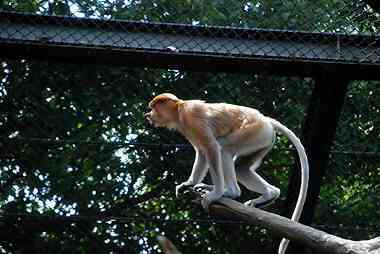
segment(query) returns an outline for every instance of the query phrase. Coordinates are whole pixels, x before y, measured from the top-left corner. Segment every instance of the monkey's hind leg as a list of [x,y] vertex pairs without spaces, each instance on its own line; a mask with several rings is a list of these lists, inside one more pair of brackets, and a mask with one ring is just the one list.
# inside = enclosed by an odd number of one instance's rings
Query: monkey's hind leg
[[248,189],[255,192],[256,192],[262,195],[255,199],[250,200],[244,203],[247,205],[258,208],[262,208],[271,204],[280,196],[280,189],[270,184],[254,171],[260,166],[265,155],[269,152],[271,148],[267,148],[257,152],[256,152],[246,156],[237,158],[236,163],[236,169],[237,177],[238,181],[242,184]]

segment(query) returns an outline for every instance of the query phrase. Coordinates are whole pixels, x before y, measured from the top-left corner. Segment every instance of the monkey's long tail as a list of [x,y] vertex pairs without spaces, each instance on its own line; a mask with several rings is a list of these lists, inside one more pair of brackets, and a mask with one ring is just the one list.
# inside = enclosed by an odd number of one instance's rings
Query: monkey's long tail
[[[309,176],[309,168],[308,159],[303,146],[299,139],[292,131],[282,124],[274,119],[270,119],[274,129],[282,133],[289,138],[289,139],[295,146],[298,153],[300,159],[301,169],[301,184],[300,191],[294,211],[291,218],[292,221],[298,221],[301,215],[304,205],[306,199],[308,186]],[[284,254],[289,244],[289,240],[284,238],[280,243],[278,253],[280,254]]]

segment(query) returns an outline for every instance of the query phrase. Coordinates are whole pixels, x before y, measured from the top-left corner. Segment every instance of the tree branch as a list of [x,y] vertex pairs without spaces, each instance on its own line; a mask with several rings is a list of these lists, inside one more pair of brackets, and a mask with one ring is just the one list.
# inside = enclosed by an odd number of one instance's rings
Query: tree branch
[[170,240],[163,236],[159,236],[157,239],[161,247],[165,254],[181,254],[176,247]]
[[[354,241],[342,238],[302,224],[276,214],[261,210],[261,209],[249,207],[231,199],[226,198],[222,198],[210,206],[209,211],[211,216],[221,217],[230,220],[242,221],[249,224],[262,227],[278,235],[301,244],[319,253],[340,254],[380,254],[380,237],[369,240],[359,241]],[[197,192],[189,188],[183,195],[187,198],[195,198],[194,202],[200,204],[202,192]]]
[[376,254],[380,253],[380,237],[374,239],[362,241],[353,241],[341,238],[299,223],[291,221],[287,218],[271,213],[256,208],[252,208],[230,199],[223,198],[210,207],[210,215],[243,221],[256,226],[260,226],[276,234],[302,244],[318,252],[336,254]]

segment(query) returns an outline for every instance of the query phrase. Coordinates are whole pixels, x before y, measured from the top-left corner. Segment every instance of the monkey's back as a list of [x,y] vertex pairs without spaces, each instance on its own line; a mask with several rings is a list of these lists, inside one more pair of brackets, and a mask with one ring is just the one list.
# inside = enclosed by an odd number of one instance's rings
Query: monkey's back
[[251,108],[232,104],[224,103],[207,103],[203,101],[194,100],[192,101],[186,101],[185,106],[186,104],[187,111],[194,115],[196,119],[207,122],[216,137],[222,137],[227,135],[245,126],[258,121],[264,117],[258,110]]

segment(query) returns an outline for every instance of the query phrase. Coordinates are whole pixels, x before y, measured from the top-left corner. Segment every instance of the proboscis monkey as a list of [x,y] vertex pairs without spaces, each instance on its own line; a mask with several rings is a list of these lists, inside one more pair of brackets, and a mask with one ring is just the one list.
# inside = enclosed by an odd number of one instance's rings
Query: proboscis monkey
[[[202,205],[206,210],[211,203],[222,197],[238,198],[241,193],[238,182],[250,190],[262,194],[258,198],[247,201],[246,205],[254,207],[264,207],[274,202],[280,196],[280,189],[270,184],[260,176],[256,172],[264,157],[273,147],[276,137],[276,132],[280,132],[289,138],[296,148],[299,156],[302,171],[300,192],[291,220],[298,221],[303,208],[307,193],[309,173],[308,160],[303,146],[295,134],[285,126],[279,122],[262,114],[256,109],[224,103],[209,103],[199,100],[183,100],[170,93],[163,93],[153,98],[149,104],[151,111],[145,114],[146,119],[156,127],[164,127],[176,130],[186,137],[193,146],[196,152],[194,164],[189,179],[176,187],[176,196],[185,187],[199,188],[207,192],[202,197]],[[289,240],[283,239],[280,244],[279,254],[285,253]],[[201,183],[208,171],[210,174],[213,185],[208,185]]]

